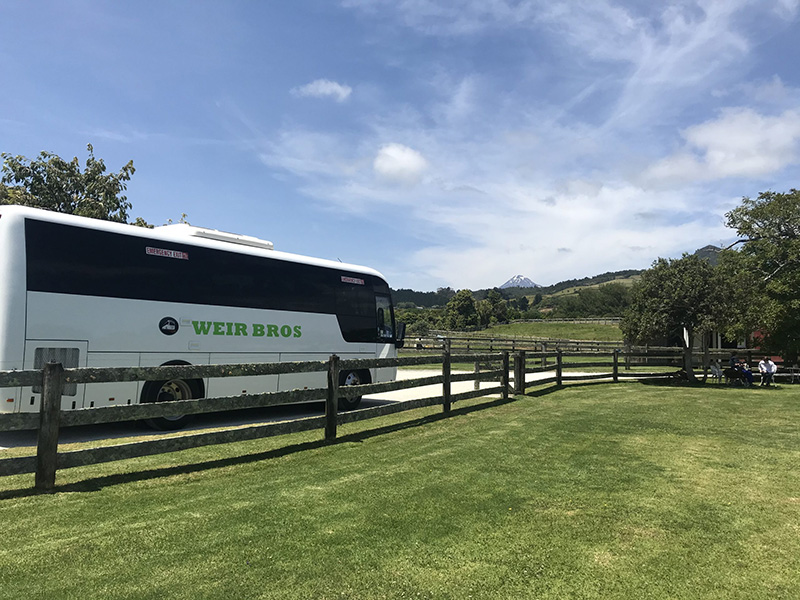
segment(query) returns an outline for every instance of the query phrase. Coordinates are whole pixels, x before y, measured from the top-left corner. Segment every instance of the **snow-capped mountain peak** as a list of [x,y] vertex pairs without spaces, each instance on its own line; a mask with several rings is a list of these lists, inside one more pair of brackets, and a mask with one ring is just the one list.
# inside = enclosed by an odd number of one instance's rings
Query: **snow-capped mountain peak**
[[528,278],[522,275],[516,275],[507,281],[507,282],[500,286],[500,289],[515,287],[541,287],[540,285],[535,283]]

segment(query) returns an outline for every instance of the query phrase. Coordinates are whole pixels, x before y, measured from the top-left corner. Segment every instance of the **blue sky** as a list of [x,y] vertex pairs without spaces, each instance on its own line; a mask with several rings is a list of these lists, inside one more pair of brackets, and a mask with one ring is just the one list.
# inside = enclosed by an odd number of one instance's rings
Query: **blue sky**
[[654,259],[733,240],[723,216],[745,196],[800,187],[800,0],[692,0],[648,1],[467,0],[129,1],[31,1],[0,3],[0,59],[4,85],[0,98],[0,151],[34,157],[42,150],[85,160],[87,142],[114,172],[132,158],[136,171],[126,191],[135,215],[160,225],[185,213],[192,224],[266,238],[281,250],[371,266],[383,272],[393,287],[431,290],[444,286],[475,289],[496,286],[518,273],[544,284],[616,270],[648,267]]

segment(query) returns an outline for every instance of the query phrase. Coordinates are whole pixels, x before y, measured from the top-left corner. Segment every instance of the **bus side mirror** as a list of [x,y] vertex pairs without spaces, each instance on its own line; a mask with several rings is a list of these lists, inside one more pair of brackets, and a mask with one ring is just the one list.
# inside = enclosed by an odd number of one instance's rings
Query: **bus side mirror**
[[404,346],[405,332],[406,328],[406,324],[402,322],[398,322],[396,326],[396,336],[395,347],[399,349]]

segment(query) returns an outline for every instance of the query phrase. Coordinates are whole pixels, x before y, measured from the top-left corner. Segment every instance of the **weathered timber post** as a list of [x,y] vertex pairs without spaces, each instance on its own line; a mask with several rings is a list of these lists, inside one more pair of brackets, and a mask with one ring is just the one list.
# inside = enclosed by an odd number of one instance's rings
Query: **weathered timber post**
[[509,368],[510,364],[509,355],[509,351],[504,351],[502,361],[502,400],[507,401],[509,397],[509,389],[510,385]]
[[443,353],[442,371],[443,377],[443,412],[448,414],[451,410],[451,357],[449,339],[445,346]]
[[514,391],[515,395],[519,394],[524,396],[525,392],[525,367],[526,359],[524,350],[520,350],[515,354],[514,367]]
[[613,353],[613,382],[618,384],[619,380],[619,350],[614,348]]
[[556,379],[557,386],[561,386],[563,381],[563,362],[562,351],[559,347],[557,350],[557,360]]
[[477,376],[479,375],[480,371],[480,363],[477,359],[474,364],[474,371],[476,378],[475,376],[474,385],[474,390],[479,390],[480,388],[480,381]]
[[58,444],[60,421],[61,398],[64,382],[64,369],[61,363],[49,363],[44,366],[37,448],[37,461],[35,477],[35,490],[42,492],[51,492],[55,486],[58,452]]
[[546,342],[542,342],[542,361],[541,359],[542,365],[541,365],[544,369],[547,365],[547,358],[546,354],[547,350],[547,346]]
[[335,440],[337,433],[338,399],[339,373],[339,364],[340,358],[336,355],[331,355],[329,362],[327,377],[327,384],[326,406],[325,415],[326,419],[325,424],[325,440],[330,441]]

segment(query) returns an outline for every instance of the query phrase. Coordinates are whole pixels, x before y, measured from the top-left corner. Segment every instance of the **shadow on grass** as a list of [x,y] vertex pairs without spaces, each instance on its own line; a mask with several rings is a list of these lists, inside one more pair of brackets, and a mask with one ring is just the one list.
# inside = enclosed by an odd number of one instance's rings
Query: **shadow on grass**
[[[131,473],[122,473],[87,479],[79,482],[55,486],[51,493],[82,492],[98,491],[105,487],[178,475],[194,473],[231,466],[253,463],[286,456],[337,444],[360,442],[368,439],[395,432],[436,422],[453,416],[464,415],[504,405],[516,401],[512,397],[507,400],[499,399],[484,403],[460,408],[454,408],[448,413],[435,414],[342,436],[331,441],[321,440],[294,444],[263,452],[176,466],[142,470]],[[0,491],[0,500],[33,496],[43,493],[31,488],[16,489]],[[534,397],[551,393],[560,388],[554,387],[526,393],[525,397]]]
[[638,383],[649,386],[662,387],[673,387],[692,388],[696,389],[703,388],[710,386],[733,387],[728,385],[713,383],[709,380],[705,382],[700,377],[694,381],[675,376],[672,376],[667,378],[655,378],[638,380]]

